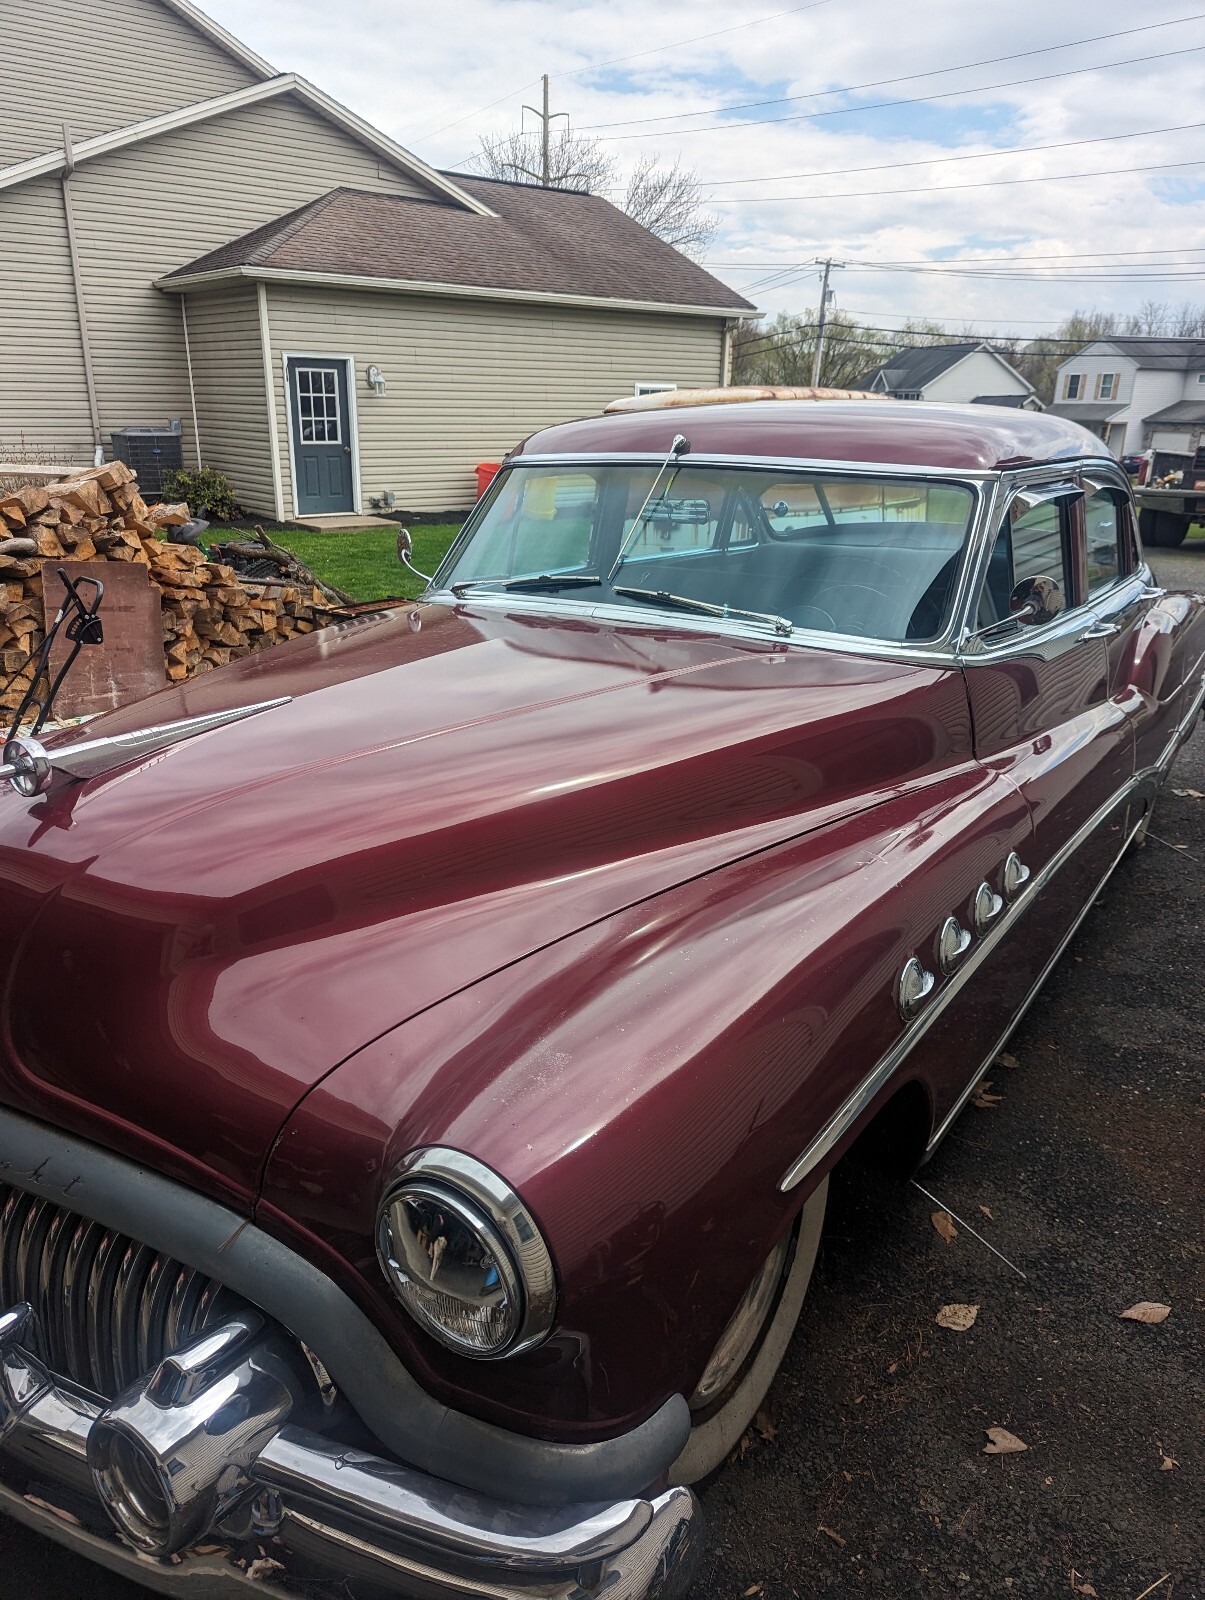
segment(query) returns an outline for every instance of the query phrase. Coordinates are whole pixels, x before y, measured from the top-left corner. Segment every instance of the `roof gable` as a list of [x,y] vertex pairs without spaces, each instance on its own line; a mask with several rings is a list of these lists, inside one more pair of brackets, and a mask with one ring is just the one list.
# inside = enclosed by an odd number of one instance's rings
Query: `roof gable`
[[458,177],[457,184],[478,206],[476,215],[449,204],[341,187],[159,279],[159,287],[175,289],[237,275],[428,292],[458,292],[498,298],[547,299],[745,315],[754,311],[749,302],[603,199],[578,192]]
[[30,0],[1,6],[4,70],[0,75],[0,170],[40,155],[62,143],[62,124],[66,122],[77,144],[123,126],[238,90],[275,75],[274,69],[197,10],[190,0]]
[[[233,112],[282,94],[294,95],[314,110],[439,197],[481,215],[490,215],[488,206],[445,175],[441,174],[307,81],[293,74],[282,74],[221,96],[199,102],[108,132],[73,145],[70,158],[75,166],[132,145]],[[58,148],[0,171],[0,190],[64,169],[68,161],[64,149]]]

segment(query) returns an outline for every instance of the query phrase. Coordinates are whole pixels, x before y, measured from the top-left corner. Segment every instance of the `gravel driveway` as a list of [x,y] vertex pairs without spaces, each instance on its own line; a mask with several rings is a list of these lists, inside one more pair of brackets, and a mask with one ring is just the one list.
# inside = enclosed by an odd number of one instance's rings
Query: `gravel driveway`
[[[951,1244],[938,1237],[925,1196],[848,1171],[835,1179],[824,1245],[799,1331],[763,1415],[763,1427],[703,1491],[711,1544],[695,1600],[784,1600],[863,1595],[890,1600],[1098,1595],[1099,1600],[1205,1600],[1205,1498],[1202,1493],[1202,1049],[1205,1021],[1201,924],[1205,895],[1205,802],[1175,790],[1205,790],[1205,735],[1199,730],[1177,763],[1153,824],[1157,837],[1124,861],[1008,1048],[1018,1064],[992,1073],[993,1105],[967,1110],[919,1180],[1024,1271],[1024,1280],[961,1228]],[[0,1521],[0,1596],[5,1600],[134,1600],[146,1591],[98,1572],[21,1529]],[[1205,543],[1152,558],[1163,583],[1205,587]],[[1120,1319],[1117,1313],[1141,1300],[1170,1304],[1172,1314],[1157,1327]],[[980,1307],[970,1331],[944,1331],[933,1318],[949,1302]],[[1005,1427],[1029,1447],[1022,1453],[984,1455],[987,1428]]]

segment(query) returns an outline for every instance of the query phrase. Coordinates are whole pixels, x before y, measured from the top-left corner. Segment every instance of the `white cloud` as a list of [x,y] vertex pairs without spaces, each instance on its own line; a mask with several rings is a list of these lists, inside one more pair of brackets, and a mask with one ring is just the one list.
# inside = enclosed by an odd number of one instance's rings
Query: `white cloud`
[[[680,121],[601,129],[625,165],[646,151],[684,159],[706,181],[723,226],[711,252],[715,273],[738,288],[768,275],[773,263],[806,263],[819,253],[856,261],[925,260],[937,253],[986,257],[1169,251],[1205,257],[1205,211],[1197,199],[1177,204],[1176,196],[1205,195],[1205,127],[1095,145],[838,177],[831,170],[1078,140],[1205,120],[1198,92],[1205,60],[1203,19],[868,91],[861,100],[946,95],[918,106],[691,134]],[[671,0],[652,9],[645,0],[467,0],[435,7],[367,0],[337,8],[317,0],[207,0],[209,13],[283,70],[297,70],[431,162],[449,166],[473,153],[478,136],[517,126],[522,102],[537,103],[539,73],[551,73],[553,103],[582,128],[779,96],[821,95],[819,99],[742,113],[749,122],[846,105],[823,91],[1024,52],[1189,15],[1187,6],[1134,7],[1119,0],[1066,0],[1057,8],[1031,0],[990,8],[951,0],[839,0],[738,28],[774,10],[773,0]],[[1034,333],[1080,306],[1132,311],[1146,299],[1205,301],[1205,281],[1116,282],[1116,271],[1113,281],[1072,282],[1062,273],[1025,281],[847,270],[834,276],[841,306],[879,322],[916,314]],[[768,310],[805,308],[815,296],[815,274],[752,296]],[[995,89],[990,86],[1139,56],[1158,59]],[[1100,178],[965,188],[991,178],[1037,178],[1100,171]],[[1200,160],[1177,175],[1135,171],[1135,167]],[[738,204],[738,196],[843,196]],[[897,188],[916,192],[849,197],[847,192]],[[778,173],[818,174],[778,184],[766,180]],[[631,57],[601,71],[593,64]]]

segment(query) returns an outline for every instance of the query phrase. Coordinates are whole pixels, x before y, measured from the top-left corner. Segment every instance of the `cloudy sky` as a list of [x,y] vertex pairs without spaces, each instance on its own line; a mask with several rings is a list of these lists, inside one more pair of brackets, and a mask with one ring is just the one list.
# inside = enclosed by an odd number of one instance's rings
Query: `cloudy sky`
[[538,104],[540,73],[551,74],[553,109],[568,112],[575,130],[605,140],[623,170],[645,153],[693,167],[721,224],[705,264],[769,312],[816,304],[818,254],[849,263],[833,277],[840,308],[885,328],[916,314],[984,333],[1041,334],[1077,307],[1135,311],[1145,300],[1205,303],[1205,0],[1142,0],[1011,0],[1005,7],[955,0],[827,0],[776,10],[772,0],[446,0],[435,5],[387,0],[202,0],[208,12],[280,69],[300,72],[434,165],[455,168],[475,152],[479,137],[518,127],[523,103]]

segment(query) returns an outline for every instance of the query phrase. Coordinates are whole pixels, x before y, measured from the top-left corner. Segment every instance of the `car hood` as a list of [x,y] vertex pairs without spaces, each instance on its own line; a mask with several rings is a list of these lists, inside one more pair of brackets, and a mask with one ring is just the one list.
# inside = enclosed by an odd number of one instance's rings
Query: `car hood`
[[967,748],[965,697],[957,673],[652,625],[622,625],[494,603],[420,606],[358,619],[154,696],[88,726],[89,737],[288,696],[286,702],[84,783],[61,781],[37,800],[0,797],[0,957],[6,973],[0,1098],[237,1200],[253,1194],[264,1158],[286,1115],[325,1073],[386,1030],[546,944],[672,885],[925,779]]

